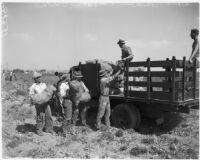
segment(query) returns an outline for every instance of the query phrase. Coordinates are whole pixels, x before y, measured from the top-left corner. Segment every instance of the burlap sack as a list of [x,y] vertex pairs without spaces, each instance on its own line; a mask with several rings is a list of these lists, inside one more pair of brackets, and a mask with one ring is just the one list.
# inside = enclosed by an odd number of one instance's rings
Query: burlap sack
[[50,85],[46,86],[48,87],[42,92],[43,93],[37,94],[31,97],[33,104],[43,104],[47,102],[52,98],[54,91],[56,91],[56,88],[54,86]]
[[93,64],[97,62],[99,65],[100,63],[100,70],[103,70],[107,72],[116,71],[117,69],[117,68],[116,64],[112,63],[113,62],[106,61],[99,59],[95,59],[93,60],[87,60],[86,63],[93,63]]
[[80,101],[80,98],[82,94],[84,91],[82,85],[79,81],[75,80],[74,80],[70,82],[69,85],[70,86],[69,95],[71,99],[73,102]]
[[82,93],[82,96],[80,98],[80,102],[89,102],[91,99],[91,97],[89,93],[87,92]]
[[70,98],[75,104],[79,104],[81,102],[88,102],[91,98],[90,94],[88,92],[84,92],[84,89],[81,83],[82,82],[76,81],[78,80],[74,80],[69,83],[70,88],[69,92]]

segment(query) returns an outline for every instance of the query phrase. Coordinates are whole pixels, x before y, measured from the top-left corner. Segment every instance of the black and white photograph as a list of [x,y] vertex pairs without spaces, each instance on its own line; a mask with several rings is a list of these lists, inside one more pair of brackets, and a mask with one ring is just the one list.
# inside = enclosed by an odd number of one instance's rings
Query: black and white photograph
[[1,124],[1,155],[2,159],[13,158],[26,158],[37,159],[48,158],[83,159],[199,159],[199,51],[199,2],[195,1],[137,2],[110,1],[90,0],[85,2],[76,0],[76,1],[63,1],[53,2],[45,1],[19,2],[1,1]]

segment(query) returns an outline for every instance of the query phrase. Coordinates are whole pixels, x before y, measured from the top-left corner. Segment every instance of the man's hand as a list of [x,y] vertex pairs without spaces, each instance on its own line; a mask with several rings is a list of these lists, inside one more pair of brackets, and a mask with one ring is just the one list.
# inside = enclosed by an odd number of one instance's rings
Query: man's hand
[[189,63],[192,63],[193,62],[190,56],[189,61]]
[[117,70],[123,70],[124,66],[124,64],[122,60],[118,60],[120,61],[117,61]]

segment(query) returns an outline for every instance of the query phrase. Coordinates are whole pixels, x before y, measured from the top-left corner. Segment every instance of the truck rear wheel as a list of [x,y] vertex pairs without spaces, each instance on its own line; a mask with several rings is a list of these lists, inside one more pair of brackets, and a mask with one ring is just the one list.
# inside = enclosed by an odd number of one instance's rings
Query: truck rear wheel
[[112,115],[112,121],[114,126],[117,127],[125,129],[132,128],[137,129],[139,127],[141,119],[140,116],[139,110],[134,105],[124,104],[118,104],[114,109]]

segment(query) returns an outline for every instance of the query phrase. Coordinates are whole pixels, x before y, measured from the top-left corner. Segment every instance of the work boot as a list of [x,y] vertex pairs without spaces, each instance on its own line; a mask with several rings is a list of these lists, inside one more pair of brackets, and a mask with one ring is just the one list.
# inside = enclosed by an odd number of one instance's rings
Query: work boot
[[107,127],[110,127],[110,119],[109,118],[105,118],[105,123]]
[[54,136],[55,134],[56,133],[52,130],[48,131],[45,132],[48,133],[49,133]]
[[98,130],[99,129],[101,128],[101,120],[97,120],[97,122],[95,126]]
[[62,135],[64,136],[62,137],[66,137],[67,133],[67,131],[63,131]]

